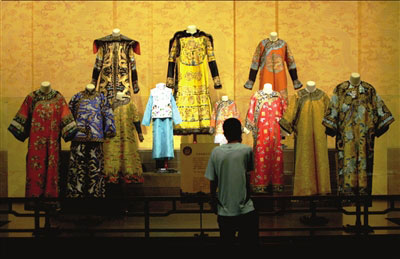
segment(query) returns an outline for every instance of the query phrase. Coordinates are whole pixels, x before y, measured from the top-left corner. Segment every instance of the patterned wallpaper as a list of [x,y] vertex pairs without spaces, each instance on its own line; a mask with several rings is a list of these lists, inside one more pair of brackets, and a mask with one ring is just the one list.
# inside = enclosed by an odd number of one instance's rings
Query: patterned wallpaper
[[[27,94],[39,87],[41,81],[50,81],[54,89],[59,90],[68,100],[90,82],[95,56],[92,51],[92,40],[110,34],[113,28],[119,28],[123,34],[140,42],[142,55],[136,57],[140,91],[133,99],[142,115],[150,92],[157,82],[162,82],[166,79],[169,40],[176,31],[185,29],[187,25],[194,24],[214,37],[216,58],[223,86],[222,90],[210,90],[213,103],[224,94],[235,100],[244,119],[250,97],[258,87],[250,91],[242,88],[248,76],[252,56],[258,43],[274,30],[289,44],[297,64],[299,78],[304,84],[310,80],[315,81],[318,87],[329,95],[337,84],[349,78],[351,72],[359,72],[364,80],[374,85],[397,120],[400,120],[400,74],[399,36],[400,29],[399,12],[400,2],[391,1],[217,1],[1,1],[1,61],[0,112],[0,149],[9,152],[9,196],[23,196],[25,183],[25,159],[27,144],[15,140],[7,131],[7,127]],[[386,148],[400,148],[399,125],[394,123],[388,133],[377,140],[374,177],[374,193],[387,193]],[[138,146],[142,149],[151,149],[152,138],[151,127],[143,127],[145,141]],[[192,141],[191,137],[175,137],[175,149],[179,148],[181,142]],[[198,142],[211,142],[213,137],[200,136]],[[245,135],[244,143],[252,145],[251,135]],[[284,140],[289,147],[293,147],[293,137]],[[290,96],[295,92],[289,79],[288,87]],[[329,147],[334,148],[334,139],[328,137]],[[69,143],[63,143],[63,149],[69,149]]]

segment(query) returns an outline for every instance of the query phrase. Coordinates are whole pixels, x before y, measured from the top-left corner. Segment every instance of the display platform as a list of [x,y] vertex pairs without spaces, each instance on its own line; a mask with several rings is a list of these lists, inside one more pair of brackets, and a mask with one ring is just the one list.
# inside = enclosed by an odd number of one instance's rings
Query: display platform
[[[175,150],[175,158],[169,161],[169,167],[177,170],[177,173],[157,173],[156,162],[151,158],[152,150],[139,150],[142,163],[144,180],[144,184],[132,184],[129,188],[132,195],[156,196],[160,196],[164,195],[168,196],[173,195],[179,195],[181,188],[181,181],[182,173],[179,167],[182,154],[179,150]],[[284,149],[284,190],[282,194],[291,195],[293,190],[294,162],[294,149]],[[337,189],[336,174],[336,152],[333,148],[328,150],[332,193],[335,193]],[[61,153],[62,172],[59,172],[61,176],[65,175],[64,173],[68,171],[69,151],[63,150]],[[62,194],[65,187],[65,179],[61,179],[61,192]],[[201,190],[197,190],[192,193],[194,193]],[[207,193],[207,190],[202,191]],[[189,174],[191,172],[185,172]]]

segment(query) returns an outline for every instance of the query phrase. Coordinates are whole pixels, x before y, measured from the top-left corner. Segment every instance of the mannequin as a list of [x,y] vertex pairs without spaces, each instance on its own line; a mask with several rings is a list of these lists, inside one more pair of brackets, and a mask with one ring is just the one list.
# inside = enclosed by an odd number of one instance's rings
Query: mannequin
[[114,30],[113,28],[112,35],[114,37],[119,37],[120,35],[120,29],[116,28]]
[[269,39],[272,41],[276,41],[278,38],[278,36],[277,32],[271,32],[270,35]]
[[[273,90],[272,89],[272,84],[268,83],[267,83],[265,84],[264,85],[262,91],[267,94],[272,94]],[[250,130],[245,127],[244,126],[243,131],[245,134],[249,134],[250,132]]]
[[152,159],[155,159],[157,172],[175,172],[176,170],[169,168],[168,161],[174,158],[173,124],[179,124],[182,122],[173,95],[172,89],[168,88],[165,83],[161,82],[156,84],[156,87],[150,90],[150,94],[143,116],[142,125],[147,126],[153,125],[152,133],[153,137],[152,152]]
[[316,85],[314,81],[308,81],[306,85],[306,88],[305,89],[310,93],[314,92],[316,89]]
[[161,89],[165,89],[166,88],[166,84],[164,83],[158,83],[157,85],[156,83],[156,88]]
[[197,29],[196,25],[188,25],[187,28],[186,32],[190,34],[194,34],[197,30]]
[[272,88],[272,84],[268,83],[266,83],[265,85],[264,83],[263,91],[264,93],[271,94],[273,92]]
[[86,84],[86,88],[89,92],[93,92],[95,88],[94,84],[88,84],[87,86]]
[[221,100],[224,101],[228,101],[229,97],[228,99],[228,96],[225,95],[221,97]]
[[45,94],[48,94],[49,93],[51,89],[51,85],[50,82],[46,81],[45,81],[41,83],[40,91]]
[[117,92],[116,99],[119,100],[123,100],[125,96],[126,95],[122,92]]
[[356,86],[358,86],[359,85],[361,81],[360,78],[360,74],[353,72],[355,73],[352,73],[350,77],[350,81],[351,85]]

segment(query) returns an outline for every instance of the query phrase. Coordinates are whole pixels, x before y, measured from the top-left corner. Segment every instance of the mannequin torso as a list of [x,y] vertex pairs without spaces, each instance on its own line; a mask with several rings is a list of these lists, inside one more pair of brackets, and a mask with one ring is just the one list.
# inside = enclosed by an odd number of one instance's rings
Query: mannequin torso
[[194,34],[197,30],[197,29],[196,25],[188,25],[187,28],[186,32],[190,34]]
[[267,94],[272,94],[273,90],[272,89],[272,84],[268,83],[266,83],[266,85],[265,83],[262,91]]
[[278,35],[277,32],[271,32],[269,38],[271,41],[276,41],[278,39]]
[[125,96],[126,95],[122,92],[117,92],[116,97],[116,99],[121,101],[124,100]]
[[90,91],[88,92],[93,92],[95,88],[94,84],[90,84],[86,85],[86,90]]
[[166,88],[166,87],[165,83],[158,83],[156,86],[157,89],[161,89],[162,90]]
[[119,37],[120,35],[120,29],[116,28],[114,30],[113,28],[112,35],[114,37]]
[[350,81],[351,85],[356,86],[358,86],[359,85],[361,81],[360,78],[360,74],[356,73],[352,73],[350,77]]
[[49,93],[51,89],[51,85],[50,82],[46,81],[45,81],[41,83],[40,91],[44,94],[48,94]]
[[316,89],[316,85],[314,81],[308,81],[305,89],[310,93],[314,92]]

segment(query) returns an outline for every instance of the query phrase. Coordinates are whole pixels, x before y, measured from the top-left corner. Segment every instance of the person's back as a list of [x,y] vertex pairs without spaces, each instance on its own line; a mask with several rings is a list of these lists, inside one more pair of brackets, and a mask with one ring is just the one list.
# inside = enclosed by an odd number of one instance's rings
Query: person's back
[[222,242],[226,245],[233,245],[236,231],[239,231],[239,240],[242,245],[257,245],[258,239],[258,216],[254,208],[253,202],[250,198],[250,190],[249,183],[250,173],[254,168],[254,157],[252,149],[246,145],[241,144],[242,138],[241,122],[235,118],[230,118],[223,123],[224,134],[229,143],[214,148],[209,159],[208,165],[206,170],[205,177],[210,180],[210,191],[212,196],[211,205],[218,215],[218,223]]
[[[251,148],[246,145],[239,143],[228,143],[214,148],[210,158],[209,167],[206,172],[210,172],[214,171],[216,179],[218,179],[218,190],[217,197],[219,201],[218,211],[218,215],[227,216],[237,216],[254,210],[254,206],[250,198],[246,196],[248,195],[246,184],[247,185],[246,173],[251,171],[253,167],[253,153]],[[206,173],[206,177],[210,180],[215,180],[212,176]]]

